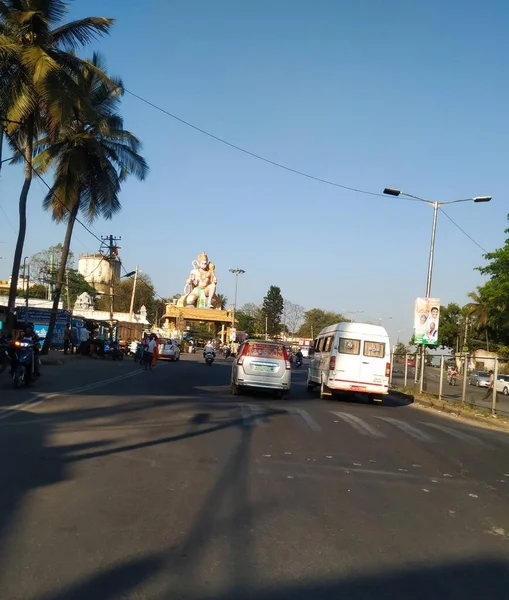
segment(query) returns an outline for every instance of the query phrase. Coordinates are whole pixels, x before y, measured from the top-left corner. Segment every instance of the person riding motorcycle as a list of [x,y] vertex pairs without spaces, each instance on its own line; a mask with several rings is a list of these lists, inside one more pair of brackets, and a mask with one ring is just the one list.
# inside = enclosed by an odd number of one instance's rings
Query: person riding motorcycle
[[296,353],[295,355],[296,359],[302,362],[303,360],[303,355],[301,350],[299,349]]
[[23,333],[19,336],[18,341],[23,342],[23,341],[27,342],[28,341],[33,344],[34,362],[34,375],[38,377],[41,375],[39,367],[39,356],[41,345],[39,336],[35,332],[33,323],[26,323]]
[[457,370],[455,366],[450,366],[448,370],[447,377],[448,375],[448,382],[451,383],[455,380],[458,374]]
[[214,346],[211,341],[208,341],[204,348],[203,353],[204,358],[207,353],[212,353],[214,357],[214,359],[216,355]]

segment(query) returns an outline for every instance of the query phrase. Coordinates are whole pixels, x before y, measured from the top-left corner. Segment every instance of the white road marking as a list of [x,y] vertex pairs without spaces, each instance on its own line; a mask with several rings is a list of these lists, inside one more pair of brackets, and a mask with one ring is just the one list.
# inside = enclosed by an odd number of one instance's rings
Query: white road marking
[[377,438],[383,438],[386,436],[380,432],[366,422],[362,419],[353,415],[346,413],[334,411],[329,411],[336,416],[337,416],[350,425],[357,431],[363,435],[368,435]]
[[471,445],[476,445],[486,447],[490,447],[479,439],[469,434],[460,431],[456,429],[445,426],[444,425],[426,422],[422,422],[423,424],[441,431]]
[[138,370],[129,373],[92,383],[87,385],[58,392],[50,393],[37,393],[23,402],[15,406],[0,411],[0,420],[8,417],[13,413],[19,410],[23,410],[29,408],[33,408],[46,400],[55,398],[68,396],[79,392],[103,386],[116,381],[129,378],[138,375],[144,371]]
[[433,442],[434,440],[431,436],[427,434],[406,422],[396,419],[388,417],[375,417],[389,423],[415,439],[426,442]]
[[316,422],[313,418],[306,410],[295,407],[291,407],[287,409],[294,417],[299,417],[314,431],[321,431],[321,428]]

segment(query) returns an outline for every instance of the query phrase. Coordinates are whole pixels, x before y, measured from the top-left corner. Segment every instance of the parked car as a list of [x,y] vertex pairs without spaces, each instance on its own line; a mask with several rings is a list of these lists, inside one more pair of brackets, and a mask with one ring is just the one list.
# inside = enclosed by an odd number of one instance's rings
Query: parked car
[[159,352],[158,359],[177,361],[180,359],[180,349],[178,345],[175,340],[169,339],[160,340]]
[[489,373],[485,371],[472,371],[469,377],[469,385],[474,385],[478,387],[489,387],[489,383],[490,377]]
[[509,375],[498,375],[497,378],[497,382],[496,389],[498,393],[501,393],[505,395],[509,395]]
[[257,340],[250,340],[240,344],[237,357],[233,362],[231,380],[231,395],[237,395],[244,389],[255,388],[273,390],[281,399],[287,395],[291,386],[291,365],[286,347],[280,342]]

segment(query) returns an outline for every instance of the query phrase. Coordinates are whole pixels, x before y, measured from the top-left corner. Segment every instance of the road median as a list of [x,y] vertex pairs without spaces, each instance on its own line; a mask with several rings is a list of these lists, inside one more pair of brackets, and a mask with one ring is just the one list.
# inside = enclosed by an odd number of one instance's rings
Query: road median
[[413,388],[392,388],[390,392],[393,396],[410,401],[419,408],[430,409],[455,417],[459,417],[465,420],[491,427],[500,429],[504,431],[509,431],[509,418],[499,414],[492,414],[491,410],[468,405],[460,402],[451,402],[443,399],[439,399],[437,395],[426,393],[415,393]]

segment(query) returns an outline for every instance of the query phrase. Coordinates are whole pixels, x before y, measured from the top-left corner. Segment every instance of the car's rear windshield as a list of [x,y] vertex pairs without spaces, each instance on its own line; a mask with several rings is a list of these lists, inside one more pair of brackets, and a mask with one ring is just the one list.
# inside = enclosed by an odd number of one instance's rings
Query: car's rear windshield
[[279,359],[283,360],[284,356],[283,351],[284,350],[283,345],[256,343],[250,342],[248,346],[247,356],[265,358],[270,358]]

